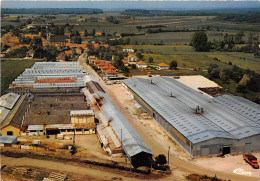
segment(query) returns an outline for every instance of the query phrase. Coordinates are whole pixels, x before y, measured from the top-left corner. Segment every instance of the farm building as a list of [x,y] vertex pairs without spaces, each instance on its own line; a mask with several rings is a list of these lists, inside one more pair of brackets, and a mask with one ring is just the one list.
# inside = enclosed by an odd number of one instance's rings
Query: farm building
[[148,66],[146,62],[140,61],[138,62],[137,63],[137,67],[140,68],[146,68]]
[[82,78],[85,74],[82,69],[80,65],[79,66],[77,62],[36,62],[31,68],[27,69],[10,84],[10,88],[46,88],[69,87],[84,87],[85,85],[82,79]]
[[202,94],[169,77],[159,77],[149,78],[151,79],[135,78],[124,80],[124,86],[133,97],[164,129],[172,135],[172,136],[191,156],[196,157],[207,155],[213,155],[233,153],[241,153],[260,150],[260,106],[243,98],[229,95],[224,95],[216,97],[209,97]]
[[93,77],[89,76],[86,79],[88,89],[83,90],[85,94],[89,99],[93,108],[96,109],[95,113],[97,118],[99,119],[99,123],[97,126],[97,131],[101,144],[105,151],[109,152],[112,156],[114,155],[121,154],[123,150],[134,167],[145,166],[150,166],[152,158],[152,152],[146,144],[124,116],[117,108],[109,97],[95,80]]
[[169,69],[169,65],[164,63],[160,63],[159,65],[158,63],[158,69],[161,70],[165,69]]
[[4,135],[0,136],[0,145],[3,146],[10,146],[12,144],[16,144],[17,142],[17,136],[9,136]]
[[9,93],[7,94],[2,96],[1,99],[1,135],[10,135],[19,136],[20,134],[20,129],[22,125],[22,121],[28,105],[28,102],[26,98],[26,95],[21,96],[13,93]]

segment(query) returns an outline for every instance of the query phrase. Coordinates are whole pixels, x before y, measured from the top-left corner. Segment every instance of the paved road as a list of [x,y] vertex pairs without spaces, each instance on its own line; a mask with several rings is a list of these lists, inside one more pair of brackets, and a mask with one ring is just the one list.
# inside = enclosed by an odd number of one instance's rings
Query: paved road
[[[168,152],[167,148],[158,145],[160,145],[160,143],[155,139],[157,138],[152,137],[146,133],[146,129],[143,125],[139,124],[134,120],[133,121],[132,117],[124,105],[122,105],[118,99],[118,96],[114,95],[110,90],[109,92],[109,87],[103,82],[99,76],[91,67],[86,64],[84,59],[83,57],[87,54],[82,54],[79,58],[79,62],[87,73],[95,76],[95,78],[106,92],[112,100],[114,103],[124,115],[130,123],[140,135],[148,146],[150,147],[154,154],[155,153],[164,153],[164,154]],[[260,179],[260,178],[249,177],[236,174],[217,171],[204,168],[197,166],[192,164],[187,161],[184,161],[178,158],[177,154],[171,153],[170,156],[170,165],[172,168],[176,167],[183,172],[201,174],[206,174],[211,176],[215,176],[215,175],[219,178],[235,181],[259,181]],[[167,178],[170,179],[174,179],[172,175]]]

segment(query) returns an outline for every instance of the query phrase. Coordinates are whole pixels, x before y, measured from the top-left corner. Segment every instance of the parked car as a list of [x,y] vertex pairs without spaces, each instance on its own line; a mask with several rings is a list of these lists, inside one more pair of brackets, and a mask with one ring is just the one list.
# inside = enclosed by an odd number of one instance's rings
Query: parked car
[[257,161],[257,159],[254,155],[250,154],[244,154],[243,157],[246,162],[250,164],[253,168],[258,169],[259,169],[259,165]]

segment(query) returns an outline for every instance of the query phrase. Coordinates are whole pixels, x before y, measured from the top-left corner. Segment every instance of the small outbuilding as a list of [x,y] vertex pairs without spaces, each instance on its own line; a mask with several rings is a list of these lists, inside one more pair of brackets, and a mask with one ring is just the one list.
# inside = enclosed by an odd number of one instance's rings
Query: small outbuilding
[[0,135],[0,142],[1,146],[7,146],[12,144],[16,144],[17,142],[17,136],[2,135],[1,137]]

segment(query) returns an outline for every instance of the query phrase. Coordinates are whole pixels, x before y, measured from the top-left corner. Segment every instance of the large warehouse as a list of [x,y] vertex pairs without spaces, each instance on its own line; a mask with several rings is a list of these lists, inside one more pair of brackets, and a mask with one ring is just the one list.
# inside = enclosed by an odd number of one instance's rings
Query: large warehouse
[[124,81],[124,86],[138,103],[142,105],[145,110],[166,130],[170,133],[173,137],[191,156],[196,157],[207,155],[213,155],[233,153],[239,153],[255,151],[260,151],[260,106],[243,98],[229,95],[224,95],[213,98],[204,95],[169,77],[154,77],[149,79],[139,78],[135,77]]
[[84,83],[83,78],[85,74],[83,71],[81,66],[76,62],[36,62],[32,67],[27,69],[10,84],[10,88],[46,88],[69,87],[85,87]]

